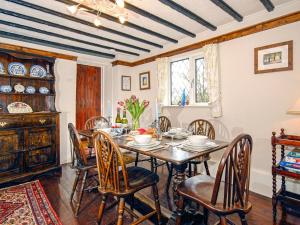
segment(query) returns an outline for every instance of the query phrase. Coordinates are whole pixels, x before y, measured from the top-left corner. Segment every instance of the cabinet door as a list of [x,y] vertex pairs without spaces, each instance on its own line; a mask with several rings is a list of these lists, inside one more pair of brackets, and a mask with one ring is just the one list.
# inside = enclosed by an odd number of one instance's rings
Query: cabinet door
[[26,130],[25,135],[27,149],[26,156],[26,166],[27,170],[36,170],[45,168],[48,166],[56,164],[56,154],[55,127],[46,127],[44,128],[33,128]]
[[3,130],[1,131],[0,132],[0,177],[2,178],[22,172],[23,168],[23,153],[24,147],[23,138],[23,134],[22,130]]

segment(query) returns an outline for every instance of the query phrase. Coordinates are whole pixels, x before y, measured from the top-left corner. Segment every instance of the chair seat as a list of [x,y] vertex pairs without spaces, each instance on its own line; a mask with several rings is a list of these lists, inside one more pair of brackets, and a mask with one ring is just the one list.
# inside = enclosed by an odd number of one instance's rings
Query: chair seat
[[128,178],[129,184],[131,188],[135,189],[139,189],[143,188],[147,186],[150,186],[158,182],[159,180],[159,176],[151,171],[141,167],[137,167],[133,166],[127,168]]
[[205,175],[198,175],[193,177],[189,178],[183,182],[178,186],[178,192],[183,196],[191,199],[201,204],[213,212],[217,212],[221,214],[228,214],[241,211],[245,212],[249,212],[252,206],[249,202],[247,206],[243,207],[240,206],[239,202],[235,203],[233,207],[228,208],[223,208],[223,200],[224,186],[224,182],[220,182],[220,188],[218,198],[215,206],[211,203],[211,199],[215,182],[215,180],[213,177]]

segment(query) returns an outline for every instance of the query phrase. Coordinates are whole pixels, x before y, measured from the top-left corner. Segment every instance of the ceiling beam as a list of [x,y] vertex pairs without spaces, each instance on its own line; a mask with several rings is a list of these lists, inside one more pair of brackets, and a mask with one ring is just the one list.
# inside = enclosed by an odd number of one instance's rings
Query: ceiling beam
[[40,45],[56,48],[70,51],[79,53],[98,57],[111,59],[115,58],[115,55],[101,52],[83,48],[64,44],[50,41],[36,38],[23,35],[2,31],[0,31],[0,37],[17,40],[20,41],[27,42]]
[[217,29],[218,28],[202,18],[191,11],[182,6],[171,0],[158,0],[162,3],[170,7],[176,11],[195,21],[199,23],[209,29],[213,31]]
[[107,27],[101,26],[98,27],[94,25],[94,23],[84,20],[62,13],[58,12],[54,10],[50,9],[21,0],[4,0],[6,1],[14,3],[32,9],[52,15],[57,16],[64,19],[78,23],[91,27],[108,32],[114,34],[133,40],[159,48],[163,48],[163,46],[159,44],[140,38],[132,35],[115,30]]
[[275,7],[274,6],[272,2],[270,1],[272,0],[260,0],[260,1],[264,6],[267,10],[269,12],[273,11]]
[[[177,43],[178,43],[178,41],[174,39],[156,32],[141,26],[135,24],[128,21],[126,21],[121,25],[126,26],[132,28],[145,33],[152,35],[170,42]],[[115,17],[108,14],[102,12],[100,16],[100,18],[104,18],[113,22],[120,24],[119,19]],[[79,7],[87,9],[89,13],[96,15],[98,14],[98,11],[85,5],[82,5]],[[56,0],[56,1],[67,4],[77,4],[79,3],[72,0]]]
[[[147,11],[137,7],[125,1],[124,2],[124,8],[142,16],[152,20],[168,27],[176,31],[191,37],[196,37],[196,34],[193,33],[181,27],[166,20]],[[115,0],[110,0],[111,2],[115,2]]]
[[112,62],[112,66],[121,65],[133,67],[144,64],[152,62],[159,58],[170,57],[199,49],[206,45],[220,43],[247,36],[253,34],[265,31],[271,29],[289,24],[300,21],[300,11],[299,11],[279,17],[266,21],[256,24],[234,31],[208,39],[189,45],[169,51],[156,55],[136,61],[132,62],[121,61],[119,60]]
[[100,36],[90,33],[86,32],[76,29],[72,28],[48,21],[29,16],[11,11],[2,9],[0,7],[0,13],[18,18],[19,18],[33,22],[49,26],[63,30],[71,31],[71,32],[82,35],[109,42],[123,46],[135,49],[146,52],[150,52],[150,50],[133,45],[118,41]]
[[120,52],[131,55],[138,56],[140,55],[137,53],[132,52],[116,48],[103,45],[92,42],[90,42],[75,38],[59,34],[43,30],[28,26],[10,22],[2,20],[0,20],[0,24],[6,25],[12,27],[18,28],[29,31],[47,35],[60,38],[65,40],[69,40],[85,44],[110,50],[115,50],[116,52]]
[[227,13],[231,16],[236,20],[239,22],[241,22],[243,20],[243,16],[242,16],[229,5],[227,3],[222,0],[211,0],[211,2],[212,2],[217,6]]

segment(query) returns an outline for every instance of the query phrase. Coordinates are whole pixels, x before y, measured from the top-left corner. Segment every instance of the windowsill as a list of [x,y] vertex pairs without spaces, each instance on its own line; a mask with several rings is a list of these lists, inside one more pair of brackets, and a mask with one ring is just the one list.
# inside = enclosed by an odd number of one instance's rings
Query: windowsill
[[184,106],[172,105],[165,105],[161,107],[163,108],[210,108],[211,106],[207,104],[202,104],[204,105],[198,104],[200,105],[188,105]]

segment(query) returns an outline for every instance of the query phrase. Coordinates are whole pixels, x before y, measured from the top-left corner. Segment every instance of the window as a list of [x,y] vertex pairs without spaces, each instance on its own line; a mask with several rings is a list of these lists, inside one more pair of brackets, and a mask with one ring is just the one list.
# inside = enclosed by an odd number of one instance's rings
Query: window
[[186,100],[188,100],[190,105],[202,103],[209,103],[208,87],[207,78],[204,74],[204,58],[202,57],[200,58],[194,58],[190,59],[190,58],[183,59],[176,61],[171,62],[170,67],[170,74],[171,80],[170,86],[171,94],[170,92],[171,100],[171,105],[178,105],[182,100],[183,92],[186,96]]

